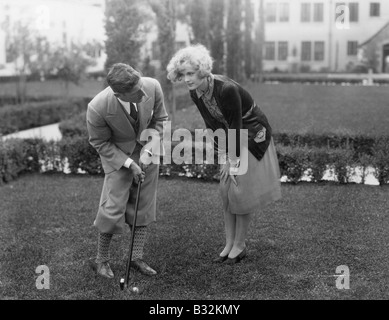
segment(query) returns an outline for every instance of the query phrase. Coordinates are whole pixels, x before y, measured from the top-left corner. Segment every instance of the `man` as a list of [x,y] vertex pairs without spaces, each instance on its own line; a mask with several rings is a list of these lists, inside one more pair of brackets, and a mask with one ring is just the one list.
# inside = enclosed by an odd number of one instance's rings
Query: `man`
[[[163,93],[158,80],[142,76],[128,64],[118,63],[112,66],[108,73],[107,78],[108,87],[96,95],[88,105],[87,114],[87,125],[90,143],[99,153],[105,175],[98,212],[94,224],[99,231],[98,240],[97,256],[93,264],[99,275],[109,278],[115,277],[110,266],[109,246],[113,235],[123,233],[126,223],[131,227],[133,220],[137,190],[137,183],[142,180],[142,186],[140,195],[131,266],[147,276],[157,274],[143,259],[143,249],[146,238],[147,225],[156,220],[156,199],[159,170],[159,158],[164,149],[161,141],[163,129],[163,123],[168,118],[164,103]],[[142,140],[141,134],[146,128],[155,133],[148,142]]]

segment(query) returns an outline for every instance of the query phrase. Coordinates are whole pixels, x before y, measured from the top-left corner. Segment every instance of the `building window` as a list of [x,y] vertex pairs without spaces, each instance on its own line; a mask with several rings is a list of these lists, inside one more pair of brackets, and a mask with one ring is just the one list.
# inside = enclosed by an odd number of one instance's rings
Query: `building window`
[[289,22],[289,4],[287,3],[279,3],[279,21],[282,22]]
[[359,16],[359,4],[354,2],[355,3],[349,3],[350,15],[350,22],[358,22]]
[[284,41],[280,41],[282,42],[278,42],[278,60],[281,61],[286,61],[288,56],[288,42]]
[[275,42],[265,42],[265,60],[275,60]]
[[317,61],[323,61],[324,59],[324,42],[322,41],[318,41],[314,43],[314,60]]
[[301,22],[310,22],[311,20],[311,14],[310,16],[311,10],[311,4],[309,3],[302,3],[301,6]]
[[311,61],[311,42],[302,42],[301,59],[301,61]]
[[324,20],[324,4],[322,3],[315,3],[314,6],[313,21],[318,22],[323,22]]
[[370,3],[370,17],[380,17],[380,3]]
[[358,42],[356,41],[348,41],[347,48],[347,55],[350,56],[356,56],[358,52]]
[[266,22],[275,22],[276,20],[276,3],[270,3],[266,4]]

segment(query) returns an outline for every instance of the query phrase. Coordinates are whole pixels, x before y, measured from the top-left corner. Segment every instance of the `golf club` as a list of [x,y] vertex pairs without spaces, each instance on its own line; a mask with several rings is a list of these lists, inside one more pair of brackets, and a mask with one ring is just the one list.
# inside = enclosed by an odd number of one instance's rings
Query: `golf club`
[[[121,290],[128,287],[130,275],[130,269],[132,257],[133,247],[134,242],[135,230],[136,223],[138,211],[140,193],[141,189],[141,185],[142,183],[140,179],[138,183],[138,184],[136,200],[135,207],[135,211],[132,225],[131,236],[131,241],[128,260],[127,261],[125,278],[121,278],[120,281],[120,286]],[[130,291],[135,293],[139,293],[139,288],[135,287],[130,287]]]

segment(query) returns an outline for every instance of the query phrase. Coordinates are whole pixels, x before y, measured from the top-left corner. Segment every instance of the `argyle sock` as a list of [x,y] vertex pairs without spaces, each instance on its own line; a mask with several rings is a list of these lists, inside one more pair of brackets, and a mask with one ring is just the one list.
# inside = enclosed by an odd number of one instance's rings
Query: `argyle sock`
[[110,260],[110,256],[109,251],[110,244],[113,234],[103,233],[99,233],[98,238],[98,247],[97,254],[96,263],[100,263],[109,261]]
[[132,256],[132,260],[141,259],[143,258],[143,250],[147,235],[147,227],[145,226],[138,226],[140,227],[135,227],[135,232],[133,249]]

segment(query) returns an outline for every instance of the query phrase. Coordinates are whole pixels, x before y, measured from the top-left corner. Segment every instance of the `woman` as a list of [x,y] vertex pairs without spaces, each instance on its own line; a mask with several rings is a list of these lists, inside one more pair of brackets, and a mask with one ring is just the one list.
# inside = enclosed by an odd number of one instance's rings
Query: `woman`
[[[264,114],[255,103],[249,93],[234,81],[224,76],[211,73],[213,62],[208,50],[201,44],[180,49],[167,65],[168,79],[173,82],[184,80],[188,87],[191,97],[201,114],[207,127],[214,131],[221,128],[225,130],[236,129],[235,146],[231,147],[229,142],[226,149],[217,151],[224,152],[226,161],[221,165],[220,174],[220,191],[223,202],[226,243],[221,253],[215,258],[214,262],[226,262],[231,265],[238,262],[246,256],[246,239],[250,221],[253,214],[264,208],[268,204],[281,198],[280,173],[276,152],[271,134],[272,130]],[[241,151],[240,140],[241,129],[247,129],[248,135],[248,144],[245,151],[243,144]],[[247,171],[244,175],[239,174],[239,169],[244,162],[247,166]]]

